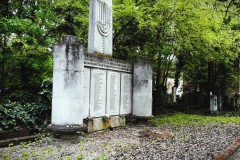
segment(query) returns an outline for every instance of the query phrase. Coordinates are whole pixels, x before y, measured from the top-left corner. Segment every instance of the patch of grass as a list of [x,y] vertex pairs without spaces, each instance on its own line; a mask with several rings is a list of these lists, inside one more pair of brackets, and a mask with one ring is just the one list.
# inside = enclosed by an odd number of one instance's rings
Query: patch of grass
[[65,160],[71,160],[71,156],[68,156],[68,158],[67,156]]
[[111,146],[108,146],[107,149],[110,153],[113,149]]
[[173,115],[167,115],[159,117],[157,117],[151,120],[152,123],[157,126],[169,126],[167,125],[174,126],[190,126],[188,125],[197,126],[211,124],[236,124],[240,123],[240,117],[232,116],[208,116],[198,115],[179,113],[177,113]]
[[105,160],[105,154],[102,152],[100,156],[101,158],[101,160]]
[[21,154],[22,152],[22,156],[24,160],[30,159],[29,158],[29,154],[26,152],[22,151]]
[[129,148],[129,146],[127,145],[124,146],[124,151],[127,151]]
[[10,155],[6,154],[7,153],[3,153],[0,155],[0,159],[7,160],[11,160],[11,159]]
[[79,152],[76,159],[79,160],[83,159],[83,142],[84,144],[83,140],[80,140],[79,143],[80,144],[79,148]]

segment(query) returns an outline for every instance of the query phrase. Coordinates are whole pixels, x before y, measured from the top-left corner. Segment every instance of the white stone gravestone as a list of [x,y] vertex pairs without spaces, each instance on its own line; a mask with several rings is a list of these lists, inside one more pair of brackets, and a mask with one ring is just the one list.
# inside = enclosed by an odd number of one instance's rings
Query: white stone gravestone
[[89,53],[100,54],[98,53],[103,54],[112,55],[112,0],[90,0],[90,13],[89,26],[88,45],[88,51]]
[[210,111],[214,112],[217,111],[218,107],[217,102],[217,96],[215,95],[210,95]]
[[177,89],[174,85],[174,87],[172,87],[172,91],[173,99],[173,103],[176,103],[176,93]]

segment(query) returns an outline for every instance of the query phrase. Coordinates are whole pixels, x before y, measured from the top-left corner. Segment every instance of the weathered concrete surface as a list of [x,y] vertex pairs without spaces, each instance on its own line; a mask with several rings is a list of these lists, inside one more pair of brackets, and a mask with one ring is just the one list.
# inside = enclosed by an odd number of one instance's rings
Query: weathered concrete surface
[[133,64],[133,112],[132,114],[136,116],[151,116],[152,114],[152,64],[148,62],[138,61]]
[[83,72],[84,67],[83,60],[84,60],[83,49],[77,43],[77,38],[74,36],[63,36],[60,44],[55,46],[54,51],[54,56],[53,87],[52,110],[52,125],[58,126],[77,125],[82,125],[83,123],[84,112],[82,111],[85,109],[83,105],[83,94],[84,70]]
[[87,130],[88,132],[92,132],[106,129],[111,128],[121,127],[125,126],[126,121],[125,118],[126,117],[115,116],[111,116],[109,117],[102,117],[98,118],[88,119],[85,120],[85,124],[86,124],[88,128]]
[[82,111],[84,116],[83,117],[84,119],[90,116],[90,102],[89,104],[90,100],[90,78],[91,80],[90,73],[90,69],[88,68],[84,68],[84,81],[83,96],[84,104],[83,102],[84,110]]
[[52,125],[52,124],[48,126],[48,130],[51,132],[55,132],[66,133],[75,133],[79,131],[87,131],[87,128],[85,124],[77,125]]
[[112,0],[90,0],[89,25],[88,45],[88,52],[98,54],[98,53],[103,54],[112,55]]

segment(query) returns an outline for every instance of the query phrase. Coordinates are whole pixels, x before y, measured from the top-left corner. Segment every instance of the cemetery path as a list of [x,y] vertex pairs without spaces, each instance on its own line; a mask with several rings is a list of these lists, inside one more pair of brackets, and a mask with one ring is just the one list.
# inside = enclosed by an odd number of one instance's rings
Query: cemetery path
[[8,158],[15,159],[60,159],[137,159],[164,159],[162,160],[171,159],[212,159],[233,142],[236,137],[239,136],[240,130],[240,126],[235,124],[221,125],[223,124],[215,125],[197,126],[175,127],[168,127],[164,126],[160,127],[154,127],[150,125],[136,125],[130,124],[123,128],[116,128],[116,129],[88,134],[75,140],[65,140],[50,138],[44,138],[35,142],[6,148],[0,148],[0,159]]

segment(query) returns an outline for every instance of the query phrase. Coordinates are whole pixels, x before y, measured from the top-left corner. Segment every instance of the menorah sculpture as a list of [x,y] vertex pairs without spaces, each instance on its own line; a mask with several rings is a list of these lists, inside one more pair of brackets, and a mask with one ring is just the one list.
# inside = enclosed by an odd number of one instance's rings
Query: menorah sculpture
[[112,0],[90,0],[90,14],[89,25],[88,52],[91,54],[103,54],[111,56],[112,54]]
[[102,36],[107,37],[110,32],[111,26],[111,7],[106,4],[106,3],[99,0],[97,0],[98,10],[99,14],[97,22],[97,26],[98,30]]

